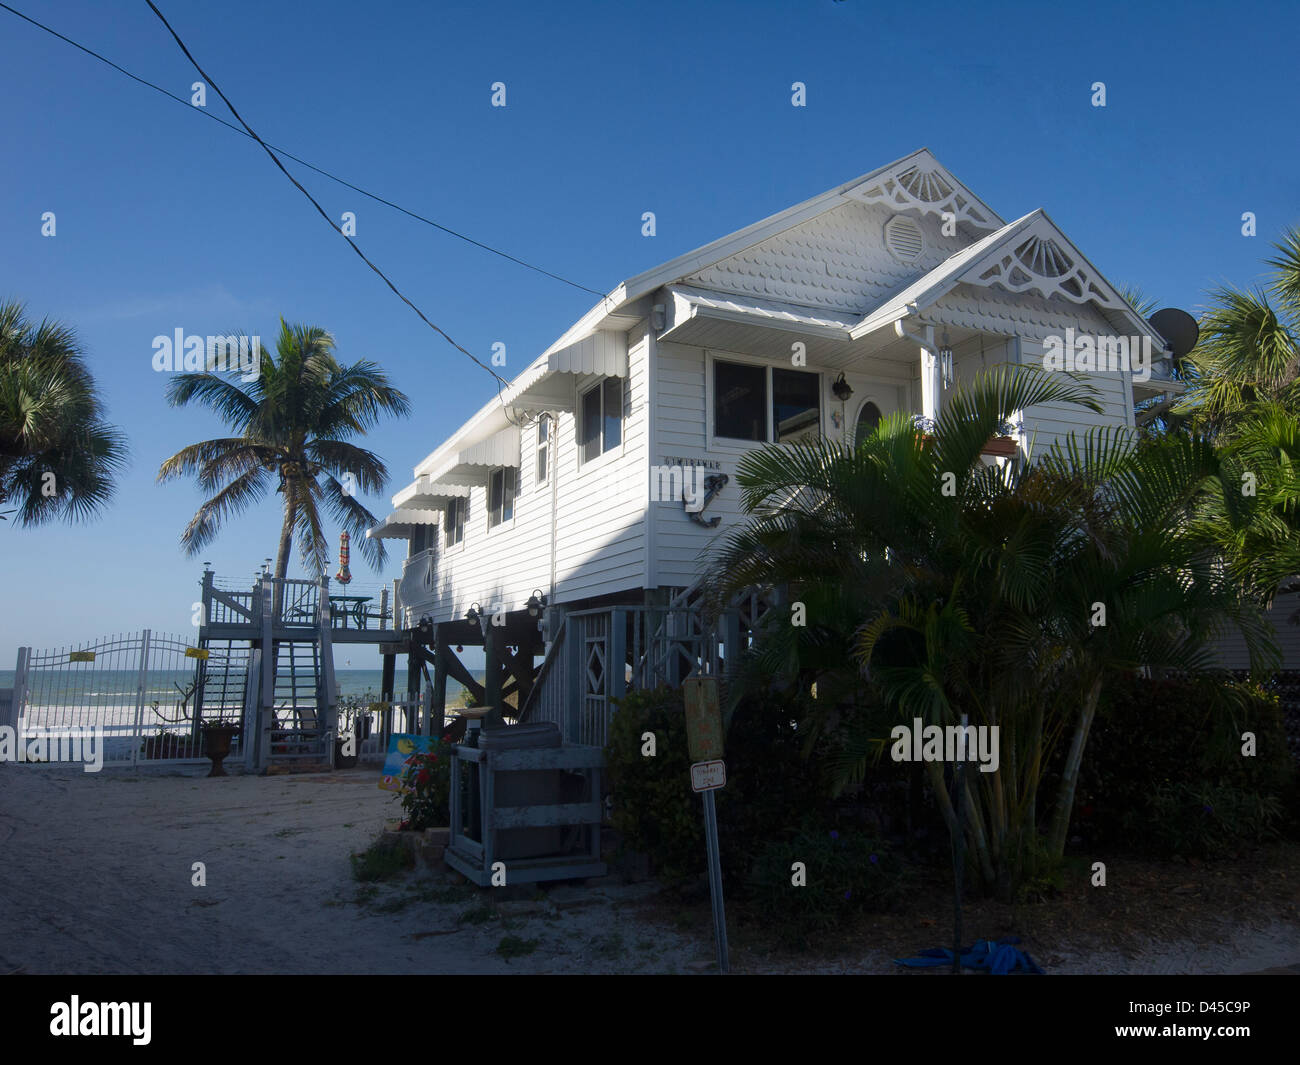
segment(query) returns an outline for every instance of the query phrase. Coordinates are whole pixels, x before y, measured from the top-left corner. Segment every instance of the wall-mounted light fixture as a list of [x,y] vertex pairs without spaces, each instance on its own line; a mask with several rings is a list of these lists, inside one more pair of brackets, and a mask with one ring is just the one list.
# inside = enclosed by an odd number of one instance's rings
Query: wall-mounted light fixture
[[656,304],[652,307],[651,316],[651,326],[657,332],[662,331],[665,324],[665,308],[663,304]]
[[480,604],[476,602],[471,604],[465,616],[465,620],[482,629],[482,609]]
[[846,380],[843,372],[841,372],[832,385],[831,388],[833,395],[842,402],[846,402],[853,394],[853,390]]
[[539,589],[535,589],[525,605],[530,616],[534,618],[540,618],[543,614],[547,605],[547,596]]

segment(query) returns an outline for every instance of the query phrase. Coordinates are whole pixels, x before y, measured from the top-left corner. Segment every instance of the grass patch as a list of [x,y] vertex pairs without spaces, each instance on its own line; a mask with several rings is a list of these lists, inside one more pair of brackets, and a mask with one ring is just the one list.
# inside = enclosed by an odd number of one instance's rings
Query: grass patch
[[496,914],[492,906],[485,902],[461,913],[458,918],[458,923],[473,924],[482,924],[492,919]]
[[511,958],[525,956],[534,952],[539,944],[539,939],[526,939],[513,935],[506,935],[500,941],[496,949],[496,953],[507,961]]
[[364,851],[350,855],[354,879],[366,883],[388,880],[414,867],[414,857],[409,849],[386,839],[380,838]]

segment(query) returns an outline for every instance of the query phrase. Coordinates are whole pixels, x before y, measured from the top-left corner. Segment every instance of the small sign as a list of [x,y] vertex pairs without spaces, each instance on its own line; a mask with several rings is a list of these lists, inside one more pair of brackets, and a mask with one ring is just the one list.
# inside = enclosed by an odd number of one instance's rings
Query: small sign
[[722,716],[720,708],[718,683],[715,677],[692,676],[683,680],[683,688],[689,757],[692,762],[706,762],[721,759],[724,753]]
[[693,791],[698,792],[716,790],[725,786],[726,780],[725,762],[721,759],[696,763],[691,766],[691,780]]
[[96,653],[93,651],[73,651],[69,653],[69,662],[95,662]]
[[185,654],[186,658],[205,660],[209,659],[209,649],[187,648]]
[[401,793],[406,790],[402,783],[402,777],[407,764],[417,755],[429,753],[436,737],[413,734],[391,734],[389,741],[389,745],[381,772],[380,789]]

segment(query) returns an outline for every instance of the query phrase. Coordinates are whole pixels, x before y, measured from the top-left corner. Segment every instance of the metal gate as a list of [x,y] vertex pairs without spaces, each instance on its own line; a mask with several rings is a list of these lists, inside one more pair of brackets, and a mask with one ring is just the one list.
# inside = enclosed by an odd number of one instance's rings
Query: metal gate
[[[105,767],[193,762],[205,759],[200,722],[219,718],[243,724],[249,656],[247,647],[200,649],[181,637],[146,631],[109,637],[72,647],[47,650],[20,649],[11,716],[28,741],[44,736],[51,751],[57,738],[89,729],[97,733]],[[244,729],[233,743],[229,761],[238,761]]]

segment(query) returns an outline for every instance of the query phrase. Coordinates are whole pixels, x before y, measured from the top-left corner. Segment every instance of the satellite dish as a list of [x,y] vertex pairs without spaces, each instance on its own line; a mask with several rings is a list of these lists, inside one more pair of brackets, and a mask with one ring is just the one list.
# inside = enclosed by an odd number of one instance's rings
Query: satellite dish
[[1195,346],[1199,338],[1199,328],[1195,319],[1188,313],[1179,309],[1167,308],[1158,311],[1151,315],[1148,322],[1166,341],[1175,361],[1181,360],[1188,355]]

